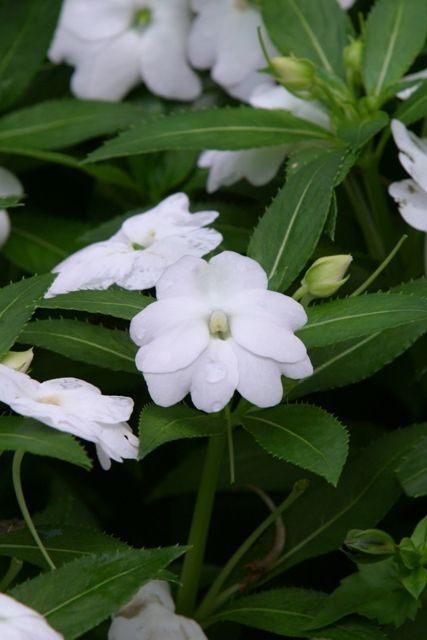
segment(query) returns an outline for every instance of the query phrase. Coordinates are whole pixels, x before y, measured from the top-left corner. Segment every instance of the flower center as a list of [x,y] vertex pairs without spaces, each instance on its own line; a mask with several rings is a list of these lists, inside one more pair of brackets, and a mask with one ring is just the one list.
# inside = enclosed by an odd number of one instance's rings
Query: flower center
[[216,310],[211,313],[208,324],[210,333],[213,336],[223,340],[229,336],[229,326],[228,319],[225,313],[221,310]]
[[144,8],[139,10],[134,14],[132,23],[132,27],[137,30],[142,30],[150,24],[151,20],[151,13],[150,9]]
[[148,247],[152,245],[155,242],[156,238],[156,233],[154,229],[150,229],[147,233],[145,237],[142,242],[143,243],[138,243],[134,242],[130,244],[134,250],[143,250]]
[[59,406],[61,405],[61,400],[60,396],[52,394],[53,395],[42,396],[37,398],[37,402],[45,404],[47,404]]

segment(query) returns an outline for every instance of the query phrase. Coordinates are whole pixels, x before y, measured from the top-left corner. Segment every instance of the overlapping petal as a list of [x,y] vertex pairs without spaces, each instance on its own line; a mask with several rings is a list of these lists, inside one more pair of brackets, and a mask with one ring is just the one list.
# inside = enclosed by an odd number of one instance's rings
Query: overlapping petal
[[64,640],[62,635],[52,628],[41,614],[4,593],[0,593],[0,637],[4,640]]

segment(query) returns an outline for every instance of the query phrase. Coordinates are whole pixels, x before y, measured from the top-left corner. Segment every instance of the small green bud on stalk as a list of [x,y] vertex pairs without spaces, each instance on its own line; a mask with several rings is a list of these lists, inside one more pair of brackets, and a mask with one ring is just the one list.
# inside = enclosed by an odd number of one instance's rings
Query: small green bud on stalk
[[315,298],[324,298],[333,295],[348,280],[349,276],[343,277],[349,266],[352,260],[352,255],[333,255],[320,258],[314,262],[305,274],[301,282],[301,286],[296,292],[293,297],[297,300],[304,298],[306,304]]
[[24,351],[18,352],[10,351],[4,356],[0,360],[0,364],[19,372],[26,373],[29,369],[34,356],[32,347],[31,349]]
[[344,543],[348,550],[370,555],[378,555],[382,556],[387,555],[393,555],[396,551],[396,545],[393,539],[390,535],[383,531],[375,529],[361,530],[355,529],[348,532],[346,539]]
[[343,57],[345,65],[350,72],[360,72],[362,65],[362,61],[363,45],[362,40],[354,39],[344,48],[343,53]]
[[292,57],[287,57],[283,56],[270,59],[270,67],[276,80],[291,91],[309,91],[313,86],[315,75],[314,66],[307,60],[299,59]]

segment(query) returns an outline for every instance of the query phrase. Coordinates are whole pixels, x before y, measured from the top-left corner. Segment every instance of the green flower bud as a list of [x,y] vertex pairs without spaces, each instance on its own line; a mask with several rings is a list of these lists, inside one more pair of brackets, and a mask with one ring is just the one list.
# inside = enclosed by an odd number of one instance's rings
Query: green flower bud
[[31,364],[33,357],[33,349],[31,348],[30,350],[18,352],[10,351],[4,356],[0,360],[0,364],[8,367],[20,372],[25,373],[27,372]]
[[375,529],[361,530],[355,529],[348,532],[346,539],[344,543],[349,550],[371,555],[393,555],[396,551],[396,545],[393,539],[390,535],[383,531]]
[[293,57],[275,57],[270,60],[270,67],[276,80],[291,91],[308,90],[312,88],[315,75],[314,66],[307,60],[298,59]]
[[361,70],[362,66],[362,62],[363,44],[361,40],[354,39],[344,49],[343,53],[343,57],[345,65],[350,71],[357,72]]
[[304,297],[309,300],[316,298],[322,298],[331,296],[348,280],[349,276],[343,277],[349,266],[352,260],[352,255],[335,255],[322,257],[315,261],[305,274],[300,287],[293,297],[297,300]]

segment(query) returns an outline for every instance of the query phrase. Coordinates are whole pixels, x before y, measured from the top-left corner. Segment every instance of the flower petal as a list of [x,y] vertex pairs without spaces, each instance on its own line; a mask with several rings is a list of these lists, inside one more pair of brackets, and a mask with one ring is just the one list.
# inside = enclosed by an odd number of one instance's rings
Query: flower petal
[[137,345],[142,346],[170,331],[191,324],[195,320],[203,319],[209,314],[209,310],[201,303],[191,298],[172,298],[164,300],[159,300],[149,305],[136,315],[132,320],[130,326],[130,334],[131,338]]
[[279,364],[273,360],[257,356],[243,348],[234,342],[233,349],[236,355],[238,363],[239,380],[237,390],[245,399],[259,407],[268,407],[276,405],[281,401],[283,394],[283,389],[281,379],[281,372]]
[[208,347],[199,358],[195,364],[191,388],[191,397],[196,408],[209,413],[219,411],[231,400],[239,380],[237,359],[230,342],[217,339],[211,339]]
[[129,22],[132,17],[133,11],[131,3],[117,0],[77,0],[69,0],[64,3],[60,18],[60,25],[83,40],[96,41],[115,37],[128,28]]
[[254,260],[231,251],[225,251],[212,258],[209,262],[211,287],[218,291],[219,302],[223,301],[225,297],[237,294],[242,290],[251,289],[267,289],[267,276],[263,268]]
[[305,378],[309,376],[313,373],[313,367],[311,361],[307,355],[304,359],[299,362],[293,363],[280,364],[280,368],[283,374],[287,377],[293,379],[300,379]]
[[35,395],[39,388],[39,383],[32,379],[26,374],[10,368],[4,365],[0,364],[0,402],[10,405],[18,399],[22,397],[31,397]]
[[3,593],[0,593],[0,637],[4,640],[23,640],[24,638],[30,640],[64,640],[62,635],[48,625],[46,620],[36,611]]
[[0,167],[0,197],[20,196],[24,193],[22,184],[21,183],[14,174],[4,168]]
[[156,404],[163,407],[169,407],[183,400],[190,391],[191,383],[194,374],[195,362],[187,367],[171,373],[144,373],[144,377],[151,397]]
[[137,459],[139,441],[132,431],[127,423],[123,422],[115,424],[100,424],[100,431],[97,443],[97,453],[102,467],[107,470],[111,466],[109,458],[121,463],[125,459]]
[[198,69],[209,69],[214,63],[217,55],[218,47],[218,36],[223,19],[223,13],[225,4],[224,0],[203,0],[200,2],[193,0],[192,4],[193,10],[199,13],[194,18],[188,40],[188,53],[191,64]]
[[223,306],[224,312],[231,315],[245,315],[262,319],[268,322],[273,322],[295,332],[307,323],[307,315],[302,305],[289,296],[277,292],[266,290],[244,290],[236,295]]
[[391,126],[394,139],[396,144],[401,152],[399,155],[399,159],[402,165],[409,174],[422,189],[427,192],[427,145],[426,141],[417,137],[414,133],[410,131],[398,120],[393,120]]
[[261,86],[256,88],[249,99],[249,103],[255,107],[269,109],[284,109],[303,119],[314,123],[328,129],[330,128],[330,120],[327,114],[322,108],[321,104],[315,101],[310,101],[298,98],[281,86],[277,86],[270,87]]
[[174,264],[168,267],[156,285],[156,294],[158,300],[170,298],[189,297],[196,298],[199,300],[205,289],[206,278],[208,277],[209,267],[208,263],[203,259],[191,256],[187,256],[180,259]]
[[427,233],[427,193],[419,187],[415,181],[409,179],[390,184],[389,189],[390,195],[395,199],[399,206],[400,213],[405,221],[414,228]]

